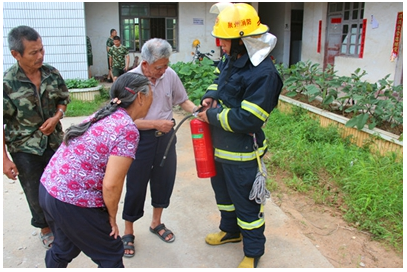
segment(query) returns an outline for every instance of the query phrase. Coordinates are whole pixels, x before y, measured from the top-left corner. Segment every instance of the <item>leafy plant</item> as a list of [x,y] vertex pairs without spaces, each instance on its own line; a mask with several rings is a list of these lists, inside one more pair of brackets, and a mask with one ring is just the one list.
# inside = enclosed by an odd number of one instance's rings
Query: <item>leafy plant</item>
[[328,108],[332,109],[331,105],[338,97],[339,88],[341,87],[341,82],[337,79],[336,73],[331,65],[328,65],[326,69],[322,71],[317,71],[313,84],[307,85],[305,94],[309,96],[309,100],[310,102],[318,98],[322,98],[322,104],[324,109]]
[[355,116],[347,122],[346,126],[351,127],[355,126],[359,129],[362,129],[368,123],[369,130],[385,122],[390,122],[392,127],[403,123],[403,100],[402,85],[394,86],[392,81],[388,80],[389,75],[373,84],[360,81],[360,77],[355,76],[358,70],[352,76],[351,80],[355,82],[355,86],[342,90],[347,94],[346,99],[351,99],[353,105],[344,111],[347,112],[353,112]]
[[318,76],[318,69],[319,63],[312,64],[311,61],[303,62],[301,61],[296,64],[291,66],[287,72],[289,76],[284,82],[284,86],[288,92],[287,91],[286,96],[290,97],[294,97],[299,93],[303,93],[307,91],[306,86],[313,83],[315,78]]
[[394,86],[393,82],[388,80],[389,75],[375,83],[370,83],[362,80],[362,77],[366,75],[366,71],[362,71],[359,67],[350,77],[344,76],[337,76],[335,72],[330,65],[323,71],[319,68],[319,64],[313,64],[309,61],[305,62],[299,62],[288,69],[281,65],[277,67],[280,74],[284,80],[284,89],[287,91],[285,95],[289,97],[294,97],[300,94],[306,95],[310,102],[316,99],[320,99],[323,108],[332,111],[338,108],[344,113],[354,112],[351,118],[345,126],[361,129],[366,125],[371,129],[386,122],[391,123],[391,127],[403,124],[403,85]]
[[79,89],[95,87],[99,85],[99,81],[92,77],[93,78],[87,79],[66,79],[65,82],[68,89]]
[[215,67],[213,65],[213,61],[204,57],[203,60],[198,63],[187,62],[187,63],[182,62],[178,62],[170,66],[177,73],[181,80],[188,94],[189,99],[195,104],[199,104],[203,95],[204,95],[208,86],[212,84],[216,76],[214,72]]

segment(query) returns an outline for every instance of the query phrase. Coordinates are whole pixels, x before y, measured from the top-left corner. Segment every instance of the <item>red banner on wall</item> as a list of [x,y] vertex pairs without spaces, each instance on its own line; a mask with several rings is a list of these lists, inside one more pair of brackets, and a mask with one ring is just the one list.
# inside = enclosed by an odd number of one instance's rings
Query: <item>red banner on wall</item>
[[359,58],[363,58],[365,42],[366,32],[367,23],[367,19],[363,19],[362,27],[361,38],[360,50],[359,54]]
[[318,30],[318,34],[317,49],[317,53],[320,53],[321,49],[321,40],[322,24],[322,20],[319,20]]
[[403,12],[398,12],[397,17],[395,31],[393,43],[393,47],[391,57],[391,61],[393,61],[397,58],[399,54],[399,50],[401,38],[403,18]]

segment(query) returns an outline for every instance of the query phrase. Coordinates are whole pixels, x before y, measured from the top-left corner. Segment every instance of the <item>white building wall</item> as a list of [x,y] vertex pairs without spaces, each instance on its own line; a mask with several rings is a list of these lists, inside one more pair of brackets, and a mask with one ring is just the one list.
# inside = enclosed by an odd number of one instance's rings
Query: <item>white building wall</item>
[[[217,14],[212,14],[208,12],[214,3],[202,2],[180,2],[179,5],[179,52],[175,54],[171,61],[174,63],[180,61],[185,62],[192,61],[192,52],[195,50],[192,46],[193,41],[197,38],[200,42],[200,52],[207,53],[214,49],[215,52],[214,57],[220,57],[220,49],[216,47],[216,39],[211,35]],[[203,25],[193,25],[194,19],[203,19]]]
[[[216,56],[220,56],[220,52],[215,43],[215,38],[210,34],[217,15],[208,13],[213,3],[197,2],[179,2],[178,29],[179,39],[178,37],[179,50],[173,53],[170,59],[171,64],[180,61],[187,62],[192,60],[192,53],[194,50],[192,43],[195,39],[199,39],[201,43],[200,51],[206,53],[214,50]],[[100,76],[107,75],[107,64],[106,41],[110,34],[110,29],[115,28],[118,32],[119,37],[120,35],[119,4],[118,2],[111,3],[105,2],[85,2],[86,27],[86,31],[91,40],[94,59],[91,69],[93,75]],[[130,52],[130,64],[132,65],[134,60],[134,56],[141,54]],[[194,25],[194,19],[202,19],[203,25]]]
[[[367,20],[367,24],[364,53],[362,58],[358,58],[342,56],[335,57],[334,68],[338,75],[345,76],[350,76],[358,67],[367,72],[367,75],[361,79],[370,82],[376,82],[381,79],[390,74],[389,80],[394,80],[396,75],[396,66],[402,67],[402,58],[398,58],[397,60],[392,62],[390,58],[392,50],[397,13],[403,10],[403,3],[375,2],[366,2],[364,16]],[[304,15],[302,57],[302,61],[310,60],[314,63],[321,63],[321,68],[324,61],[324,57],[327,21],[327,3],[318,3],[304,3]],[[318,28],[318,20],[322,20],[321,52],[317,54]],[[371,14],[379,23],[379,27],[375,29],[372,28],[371,21]]]
[[85,29],[84,6],[82,2],[3,2],[3,72],[17,62],[12,56],[8,47],[7,35],[12,28],[21,25],[26,25],[35,29],[41,36],[45,51],[44,62],[49,64],[58,69],[64,79],[70,79],[79,78],[84,79],[88,77],[87,68],[86,39]]
[[290,42],[290,36],[289,27],[291,15],[289,11],[287,19],[287,7],[291,7],[291,3],[279,2],[268,3],[262,2],[261,4],[261,8],[258,12],[261,22],[269,27],[269,32],[277,37],[277,43],[275,48],[273,49],[272,54],[275,59],[277,63],[284,63],[287,67],[289,62]]
[[[327,3],[315,3],[304,3],[303,28],[301,57],[302,61],[310,61],[313,63],[321,63],[321,68],[324,61],[324,52],[325,48],[327,12]],[[319,22],[320,20],[322,20],[321,41],[321,49],[319,54],[317,51],[318,44]]]
[[[367,75],[364,77],[366,81],[373,82],[383,79],[386,75],[391,74],[389,78],[391,80],[395,80],[396,67],[397,61],[403,61],[400,58],[396,61],[391,61],[390,57],[392,52],[393,42],[396,23],[397,13],[403,11],[403,3],[391,3],[387,2],[377,3],[371,3],[367,2],[365,5],[365,18],[367,18],[366,36],[364,52],[363,58],[352,58],[339,56],[335,58],[335,70],[338,70],[338,75],[349,75],[359,68],[366,71]],[[372,14],[379,24],[379,27],[373,29],[371,23],[371,18]]]
[[[86,31],[86,33],[90,38],[92,46],[93,60],[93,64],[91,67],[91,72],[93,76],[100,76],[107,75],[108,71],[108,65],[106,47],[106,42],[110,34],[110,29],[116,29],[120,37],[119,6],[119,2],[85,2]],[[129,63],[132,64],[133,60]]]

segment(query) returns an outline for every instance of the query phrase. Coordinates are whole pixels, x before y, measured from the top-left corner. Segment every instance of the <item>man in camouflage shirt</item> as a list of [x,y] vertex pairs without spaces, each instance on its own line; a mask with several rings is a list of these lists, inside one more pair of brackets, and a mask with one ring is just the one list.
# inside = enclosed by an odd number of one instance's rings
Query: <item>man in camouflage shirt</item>
[[114,46],[109,50],[109,59],[110,65],[112,69],[113,78],[113,82],[121,75],[126,72],[128,71],[130,59],[129,52],[127,48],[121,44],[120,36],[116,36],[113,38],[114,42]]
[[90,66],[94,65],[93,64],[93,55],[91,42],[89,37],[87,35],[86,37],[87,55],[88,73],[88,77],[89,79],[92,78]]
[[[62,142],[63,133],[60,121],[63,117],[69,100],[69,93],[64,81],[58,70],[51,66],[43,63],[44,57],[44,50],[41,36],[33,28],[26,26],[20,26],[12,29],[8,35],[8,44],[12,55],[18,62],[4,72],[3,82],[3,173],[10,179],[14,180],[18,178],[25,194],[32,216],[31,225],[41,229],[39,236],[44,247],[49,248],[53,241],[53,235],[46,221],[38,198],[40,179],[45,168],[51,158]],[[12,159],[10,159],[6,150],[6,146]]]
[[108,54],[111,47],[113,47],[114,43],[114,42],[113,38],[117,35],[117,31],[115,29],[111,29],[110,31],[110,35],[107,40],[106,43],[107,60],[108,64],[108,75],[107,80],[108,82],[112,82],[113,80],[112,70],[109,59],[109,54]]

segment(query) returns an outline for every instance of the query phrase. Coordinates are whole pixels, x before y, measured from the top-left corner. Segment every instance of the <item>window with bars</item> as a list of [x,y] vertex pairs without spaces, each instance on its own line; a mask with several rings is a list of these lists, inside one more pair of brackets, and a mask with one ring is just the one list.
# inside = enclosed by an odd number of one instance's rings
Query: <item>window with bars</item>
[[340,55],[344,55],[356,57],[360,57],[363,53],[364,35],[364,6],[365,6],[363,2],[336,2],[334,3],[329,3],[329,7],[328,9],[330,14],[335,14],[342,13],[342,36],[340,50]]
[[121,38],[122,44],[128,48],[132,52],[140,52],[142,45],[148,40],[152,38],[161,38],[167,40],[171,45],[174,51],[178,50],[178,3],[144,3],[137,2],[133,3],[119,3],[120,16]]

